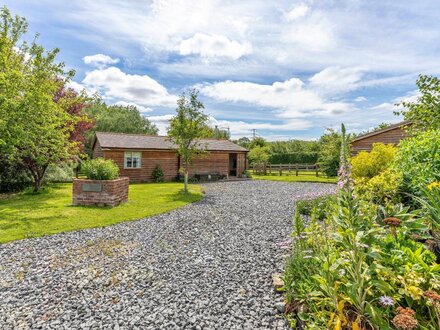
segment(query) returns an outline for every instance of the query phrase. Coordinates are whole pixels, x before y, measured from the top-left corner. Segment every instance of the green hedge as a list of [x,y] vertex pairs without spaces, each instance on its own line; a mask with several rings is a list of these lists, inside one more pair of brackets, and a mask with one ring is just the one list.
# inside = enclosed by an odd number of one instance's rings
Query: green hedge
[[270,164],[293,164],[297,163],[302,164],[315,164],[317,161],[318,157],[318,153],[316,152],[298,152],[296,153],[274,154],[270,155],[269,160]]

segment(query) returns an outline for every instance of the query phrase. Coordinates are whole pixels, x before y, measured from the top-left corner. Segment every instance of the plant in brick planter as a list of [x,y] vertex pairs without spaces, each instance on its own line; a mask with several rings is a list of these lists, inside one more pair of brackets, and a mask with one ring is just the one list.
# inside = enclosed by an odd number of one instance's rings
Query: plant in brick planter
[[107,160],[100,158],[84,161],[81,168],[88,179],[75,179],[73,183],[73,205],[115,206],[128,200],[128,190],[129,180],[127,177],[119,178],[119,167],[111,160]]

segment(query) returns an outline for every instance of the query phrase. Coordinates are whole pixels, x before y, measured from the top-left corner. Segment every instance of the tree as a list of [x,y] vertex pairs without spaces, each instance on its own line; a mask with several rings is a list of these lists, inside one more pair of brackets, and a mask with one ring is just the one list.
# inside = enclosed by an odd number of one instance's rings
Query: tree
[[256,146],[250,150],[248,154],[248,158],[252,165],[266,164],[268,162],[269,158],[269,147],[267,146]]
[[236,141],[235,142],[239,145],[247,149],[251,148],[250,147],[251,141],[249,138],[245,137],[242,137],[240,138]]
[[261,147],[267,146],[267,143],[265,139],[261,137],[257,137],[253,138],[249,146],[250,149],[254,149],[253,148],[258,146]]
[[88,105],[88,98],[84,92],[79,93],[74,90],[63,85],[57,92],[54,97],[54,101],[62,106],[67,113],[74,117],[75,121],[73,124],[73,128],[70,133],[69,140],[78,144],[81,151],[83,151],[87,141],[86,133],[94,127],[94,121],[85,113],[85,109]]
[[66,111],[60,102],[55,102],[55,94],[73,77],[74,71],[65,72],[63,62],[56,63],[55,59],[59,49],[47,51],[34,40],[30,45],[24,42],[19,45],[19,41],[27,31],[27,24],[25,19],[18,16],[13,17],[7,8],[3,7],[0,11],[0,110],[0,132],[2,137],[0,143],[1,151],[12,161],[21,162],[31,174],[34,181],[34,190],[38,191],[41,186],[42,179],[49,164],[55,164],[68,159],[78,152],[78,143],[71,141],[70,136],[78,119]]
[[340,164],[341,137],[341,135],[336,131],[332,129],[328,129],[326,133],[320,138],[320,145],[321,145],[318,158],[318,163],[320,170],[330,177],[337,175]]
[[203,113],[204,106],[202,102],[198,100],[198,91],[194,89],[188,91],[188,98],[184,92],[179,98],[177,102],[176,116],[171,119],[169,128],[168,129],[168,137],[176,144],[178,153],[182,158],[183,162],[184,182],[184,191],[188,193],[188,171],[189,165],[193,162],[194,158],[199,157],[207,152],[199,140],[207,135],[207,126],[208,116]]
[[416,84],[419,90],[420,96],[418,97],[416,102],[404,101],[396,105],[405,107],[407,109],[394,112],[397,114],[402,114],[406,120],[413,122],[413,129],[417,130],[440,129],[440,79],[434,76],[420,75],[417,80]]
[[135,106],[129,106],[113,105],[109,106],[97,96],[94,98],[85,109],[86,114],[91,118],[94,123],[94,128],[87,132],[88,142],[87,149],[89,153],[91,148],[90,145],[96,131],[141,134],[158,135],[158,128],[149,120],[143,116]]

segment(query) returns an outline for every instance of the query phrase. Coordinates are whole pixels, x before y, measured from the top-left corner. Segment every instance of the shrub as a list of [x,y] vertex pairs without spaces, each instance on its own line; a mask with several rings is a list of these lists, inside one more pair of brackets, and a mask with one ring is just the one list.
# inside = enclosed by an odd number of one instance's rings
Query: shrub
[[74,176],[73,165],[71,164],[65,164],[63,165],[49,165],[49,166],[46,171],[43,180],[46,182],[72,182],[73,176]]
[[400,201],[401,194],[400,190],[403,184],[403,176],[399,173],[389,169],[384,171],[370,179],[360,178],[356,180],[356,185],[355,190],[357,195],[362,198],[369,201],[377,204],[381,204],[389,202],[396,203]]
[[371,152],[362,151],[358,154],[352,158],[351,162],[352,166],[352,173],[355,178],[372,178],[380,173],[386,169],[395,157],[396,149],[393,145],[389,144],[378,143],[374,143]]
[[159,183],[160,182],[164,182],[164,174],[162,170],[160,165],[158,164],[153,171],[152,175],[155,182]]
[[4,157],[0,156],[0,192],[13,192],[22,190],[33,185],[33,181],[31,177],[22,163],[15,160],[11,160]]
[[310,216],[311,216],[313,211],[317,218],[321,221],[325,219],[328,213],[331,213],[333,205],[336,200],[336,195],[324,195],[312,199],[304,200],[300,200],[296,202],[296,209],[300,214]]
[[248,154],[248,158],[251,164],[255,165],[256,164],[263,164],[268,162],[269,158],[269,147],[265,146],[257,146],[250,150]]
[[81,168],[84,173],[88,179],[95,180],[112,180],[118,178],[119,174],[119,168],[113,160],[106,160],[102,158],[98,158],[85,161],[81,164]]
[[397,171],[403,175],[406,191],[412,194],[420,195],[423,188],[429,183],[440,180],[440,130],[431,130],[418,133],[413,137],[402,140],[397,151],[393,166]]
[[323,135],[320,139],[320,143],[321,145],[318,158],[318,164],[320,169],[323,173],[329,177],[333,177],[337,175],[340,164],[341,135],[335,131],[329,129],[329,132]]

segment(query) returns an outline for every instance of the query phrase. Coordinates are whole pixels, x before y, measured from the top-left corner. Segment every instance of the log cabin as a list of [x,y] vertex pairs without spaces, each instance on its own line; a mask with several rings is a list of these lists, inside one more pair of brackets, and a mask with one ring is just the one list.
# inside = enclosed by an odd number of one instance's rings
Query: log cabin
[[[120,175],[129,177],[130,182],[153,182],[153,170],[159,165],[163,172],[165,181],[171,181],[179,178],[179,173],[183,163],[176,150],[176,145],[166,136],[156,136],[140,134],[97,132],[92,143],[93,158],[100,157],[113,160],[120,169]],[[218,176],[227,178],[242,177],[247,165],[247,154],[248,150],[226,139],[201,139],[198,144],[208,152],[194,160],[189,167],[189,177],[205,177]]]
[[354,155],[362,151],[371,151],[373,143],[380,143],[397,145],[399,142],[407,136],[407,131],[406,133],[405,128],[413,124],[409,121],[403,121],[396,124],[391,125],[387,127],[359,136],[352,141],[350,145],[351,149],[351,153]]

